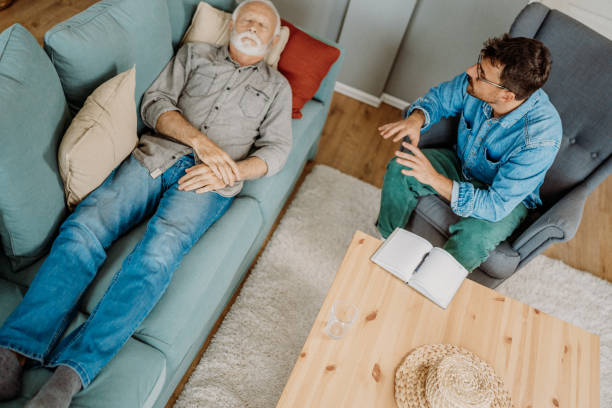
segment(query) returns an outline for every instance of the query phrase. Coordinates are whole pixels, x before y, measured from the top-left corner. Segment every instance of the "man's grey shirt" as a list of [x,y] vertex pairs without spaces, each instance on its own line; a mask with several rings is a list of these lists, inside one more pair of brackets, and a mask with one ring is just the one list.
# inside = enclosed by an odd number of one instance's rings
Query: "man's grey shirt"
[[[292,97],[290,85],[284,76],[261,61],[255,65],[241,66],[230,58],[228,46],[218,46],[202,43],[185,43],[142,97],[141,116],[144,122],[150,129],[154,129],[160,114],[174,110],[178,111],[195,127],[205,134],[236,162],[252,156],[261,158],[267,165],[267,176],[277,173],[285,163],[292,146],[291,125]],[[192,148],[153,131],[142,136],[133,154],[155,179],[184,155],[193,152]],[[216,192],[225,196],[235,196],[243,188],[241,181]],[[196,164],[202,163],[194,152]]]

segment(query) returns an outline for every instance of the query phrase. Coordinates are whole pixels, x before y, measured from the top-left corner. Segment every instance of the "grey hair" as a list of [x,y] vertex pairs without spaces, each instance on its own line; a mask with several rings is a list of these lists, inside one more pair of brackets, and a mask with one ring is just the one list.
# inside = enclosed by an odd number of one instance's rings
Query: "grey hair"
[[250,3],[257,2],[263,3],[269,6],[274,12],[276,16],[276,25],[274,33],[274,37],[275,36],[279,35],[281,27],[280,15],[277,9],[273,3],[269,0],[246,0],[238,2],[237,6],[234,10],[232,14],[232,20],[235,26],[238,13],[241,8],[245,5]]

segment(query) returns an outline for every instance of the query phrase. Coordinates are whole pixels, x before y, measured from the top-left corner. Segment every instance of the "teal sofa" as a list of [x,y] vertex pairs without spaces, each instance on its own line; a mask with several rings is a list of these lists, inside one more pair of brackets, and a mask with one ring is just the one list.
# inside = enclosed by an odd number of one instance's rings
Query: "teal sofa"
[[[44,51],[29,32],[20,25],[14,25],[0,34],[0,239],[0,324],[19,303],[42,262],[62,220],[66,217],[62,183],[58,173],[56,154],[61,137],[85,99],[99,84],[136,64],[137,76],[136,95],[137,101],[174,54],[199,0],[104,0],[46,32]],[[72,407],[163,407],[186,372],[248,270],[308,160],[314,157],[332,97],[334,84],[342,62],[342,53],[322,83],[314,98],[303,107],[303,119],[293,120],[293,148],[287,163],[281,172],[273,176],[248,182],[229,210],[199,241],[184,259],[165,294],[133,336],[88,388],[75,395]],[[85,321],[105,291],[122,261],[143,235],[146,222],[118,240],[108,251],[108,257],[95,280],[81,298],[66,334]],[[0,403],[0,407],[21,407],[51,375],[51,371],[41,367],[28,367],[24,374],[23,396],[10,402]],[[213,6],[230,11],[234,6],[233,0],[209,0]],[[145,129],[139,117],[139,131]]]

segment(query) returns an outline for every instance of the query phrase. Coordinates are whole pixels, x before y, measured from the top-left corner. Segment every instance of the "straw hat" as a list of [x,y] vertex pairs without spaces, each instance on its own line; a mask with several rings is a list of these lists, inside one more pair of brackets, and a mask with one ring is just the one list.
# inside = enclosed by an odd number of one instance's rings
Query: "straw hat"
[[503,381],[488,364],[469,351],[454,345],[446,344],[433,344],[419,347],[407,355],[396,371],[395,386],[395,397],[398,407],[403,408],[511,408],[510,396],[504,388]]

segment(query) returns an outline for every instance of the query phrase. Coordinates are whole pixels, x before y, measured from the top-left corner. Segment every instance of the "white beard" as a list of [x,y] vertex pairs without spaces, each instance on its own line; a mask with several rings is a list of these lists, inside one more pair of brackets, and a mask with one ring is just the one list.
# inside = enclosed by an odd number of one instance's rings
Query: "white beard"
[[[240,52],[249,56],[263,56],[268,52],[270,41],[266,44],[262,44],[261,40],[254,34],[248,31],[238,34],[234,28],[231,34],[230,41],[235,48]],[[242,41],[245,37],[254,41],[256,45],[251,45],[246,43]]]

